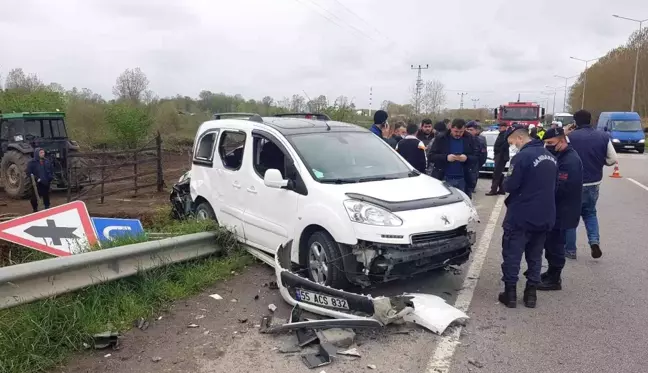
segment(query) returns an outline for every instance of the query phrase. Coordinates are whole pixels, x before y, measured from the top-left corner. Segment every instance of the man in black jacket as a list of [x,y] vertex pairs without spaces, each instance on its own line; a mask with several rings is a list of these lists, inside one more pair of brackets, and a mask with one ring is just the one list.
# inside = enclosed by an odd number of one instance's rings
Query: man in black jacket
[[558,127],[547,130],[543,139],[547,150],[557,157],[558,167],[558,172],[555,197],[556,209],[556,218],[554,227],[547,235],[545,243],[545,254],[548,264],[548,270],[541,275],[542,283],[538,286],[538,290],[561,290],[561,273],[565,263],[566,230],[577,228],[580,217],[583,183],[583,166],[579,155],[567,141],[563,128]]
[[416,137],[423,142],[427,148],[434,137],[432,119],[426,118],[422,120],[420,128],[416,134]]
[[465,131],[465,121],[462,119],[453,119],[450,130],[433,141],[430,151],[430,157],[429,161],[433,164],[432,176],[440,180],[443,180],[452,186],[464,191],[470,197],[472,194],[472,184],[473,168],[477,166],[478,160],[478,155],[475,151],[474,137]]
[[487,147],[487,142],[485,137],[481,135],[482,128],[475,120],[466,124],[467,131],[474,137],[474,144],[476,147],[475,151],[478,156],[478,161],[477,165],[473,169],[472,182],[471,189],[473,193],[475,192],[477,183],[479,178],[479,173],[480,169],[485,163],[487,159],[488,154]]
[[506,139],[507,132],[507,125],[504,123],[499,123],[499,134],[493,147],[494,153],[494,169],[492,177],[492,181],[491,190],[485,195],[492,196],[500,194],[505,194],[502,188],[502,185],[504,177],[504,172],[506,165],[510,158],[509,153],[509,145]]
[[502,277],[505,287],[504,292],[499,294],[498,300],[509,308],[516,308],[517,302],[516,285],[518,281],[521,259],[524,254],[528,269],[526,273],[527,281],[523,300],[526,307],[535,308],[537,300],[536,291],[541,279],[542,253],[547,233],[554,228],[556,217],[555,193],[557,173],[557,162],[554,156],[545,149],[542,141],[530,138],[527,128],[521,125],[514,125],[508,130],[507,142],[520,150],[511,161],[508,174],[503,183],[504,190],[509,194],[505,201],[507,209],[503,223],[502,252]]
[[407,135],[397,144],[396,149],[403,158],[417,170],[422,173],[424,173],[427,164],[425,148],[424,142],[417,138],[416,134],[418,130],[418,126],[415,124],[409,124],[406,129]]

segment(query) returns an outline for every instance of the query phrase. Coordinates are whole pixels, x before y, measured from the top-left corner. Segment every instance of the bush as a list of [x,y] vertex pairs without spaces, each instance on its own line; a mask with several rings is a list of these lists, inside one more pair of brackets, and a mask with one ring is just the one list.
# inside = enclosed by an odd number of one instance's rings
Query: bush
[[147,137],[153,121],[146,108],[130,103],[124,102],[107,106],[105,112],[105,120],[113,135],[118,147],[133,148],[140,146]]

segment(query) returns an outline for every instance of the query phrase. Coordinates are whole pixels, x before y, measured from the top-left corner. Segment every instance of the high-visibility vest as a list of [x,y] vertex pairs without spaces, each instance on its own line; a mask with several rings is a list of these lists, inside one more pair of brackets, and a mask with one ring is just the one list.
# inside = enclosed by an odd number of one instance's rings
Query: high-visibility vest
[[537,131],[537,136],[542,140],[544,135],[546,131],[543,129]]

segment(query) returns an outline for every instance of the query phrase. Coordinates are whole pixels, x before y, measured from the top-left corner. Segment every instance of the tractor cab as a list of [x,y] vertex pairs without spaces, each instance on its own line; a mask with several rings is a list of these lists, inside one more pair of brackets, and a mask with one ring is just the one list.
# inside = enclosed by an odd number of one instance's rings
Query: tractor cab
[[46,156],[52,163],[54,171],[53,189],[64,189],[68,187],[67,176],[68,163],[79,163],[80,159],[69,156],[74,152],[78,152],[79,147],[76,142],[69,139],[65,123],[65,114],[61,112],[33,112],[28,113],[10,113],[0,114],[0,177],[6,193],[13,198],[25,198],[31,190],[31,182],[26,174],[26,167],[36,148],[43,148],[46,152]]

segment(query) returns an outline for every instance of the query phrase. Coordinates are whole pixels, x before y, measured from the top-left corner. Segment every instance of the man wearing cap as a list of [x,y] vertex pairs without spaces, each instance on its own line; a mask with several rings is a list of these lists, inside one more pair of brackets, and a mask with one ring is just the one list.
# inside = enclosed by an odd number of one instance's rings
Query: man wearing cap
[[558,170],[555,195],[556,217],[554,227],[547,235],[545,243],[545,257],[548,263],[548,270],[541,275],[541,282],[537,290],[561,290],[561,273],[565,263],[565,252],[566,230],[576,228],[579,224],[581,204],[583,173],[582,162],[577,153],[568,142],[563,128],[558,127],[547,130],[544,136],[545,149],[557,158]]
[[537,128],[537,135],[540,140],[542,140],[545,133],[545,128],[544,130],[543,125],[542,123],[538,123]]
[[545,149],[542,141],[531,139],[526,126],[515,124],[507,132],[507,141],[510,146],[515,146],[519,151],[511,161],[508,174],[503,183],[504,190],[509,194],[505,201],[507,209],[503,224],[502,253],[503,259],[502,268],[505,290],[498,295],[498,300],[509,308],[515,308],[517,303],[516,285],[518,281],[521,259],[524,254],[528,269],[526,273],[527,280],[523,300],[526,307],[535,308],[537,300],[536,291],[541,279],[542,253],[547,233],[554,227],[556,217],[555,194],[557,171],[557,162],[554,156]]
[[472,121],[466,124],[466,130],[473,136],[474,140],[474,144],[476,147],[476,153],[478,156],[478,162],[472,169],[472,173],[473,179],[471,185],[473,194],[475,191],[476,187],[479,177],[479,172],[481,168],[486,162],[488,155],[487,142],[485,137],[481,135],[482,128],[477,121]]
[[507,131],[507,127],[506,123],[499,123],[499,134],[497,137],[493,147],[494,155],[494,169],[492,177],[492,181],[491,190],[485,195],[490,196],[505,194],[502,188],[502,184],[504,176],[504,170],[510,158],[509,149],[509,145],[506,139]]

